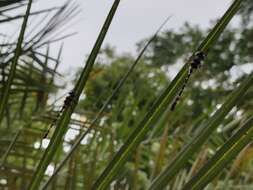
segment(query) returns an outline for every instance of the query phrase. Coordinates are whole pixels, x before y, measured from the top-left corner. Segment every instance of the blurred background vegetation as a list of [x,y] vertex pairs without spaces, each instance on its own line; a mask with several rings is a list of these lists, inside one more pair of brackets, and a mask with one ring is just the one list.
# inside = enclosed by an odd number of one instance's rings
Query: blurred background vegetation
[[[49,127],[57,118],[67,94],[61,93],[77,81],[82,69],[75,70],[75,77],[67,84],[62,84],[61,80],[66,76],[58,72],[58,68],[61,63],[61,53],[63,46],[58,51],[58,56],[52,56],[51,45],[73,35],[62,33],[64,28],[79,12],[77,4],[70,2],[62,6],[30,13],[31,20],[36,18],[36,24],[28,25],[26,33],[9,96],[0,125],[0,189],[7,190],[26,190],[53,134],[54,128],[51,129],[47,139],[42,139]],[[236,26],[229,26],[222,34],[218,41],[210,50],[204,64],[192,77],[183,94],[174,112],[165,112],[151,129],[145,139],[131,155],[121,171],[114,180],[109,189],[129,189],[138,190],[147,189],[150,184],[183,147],[223,103],[227,96],[253,71],[253,0],[245,0],[238,14],[241,22]],[[149,46],[145,53],[120,90],[103,112],[95,126],[83,140],[67,162],[46,188],[53,190],[57,189],[72,190],[85,189],[89,190],[119,148],[123,145],[130,133],[137,126],[156,99],[172,80],[179,69],[208,33],[210,29],[202,29],[198,26],[185,23],[179,31],[167,30],[160,32]],[[108,44],[100,52],[78,104],[73,114],[63,142],[54,153],[54,158],[48,167],[43,178],[44,184],[52,175],[54,170],[65,156],[78,137],[89,128],[90,124],[101,109],[126,72],[131,66],[136,58],[129,53],[120,54]],[[169,182],[168,189],[181,189],[214,154],[239,128],[253,112],[252,87],[240,102],[226,116],[199,152],[191,157],[184,168]],[[205,189],[253,189],[253,147],[250,142],[215,178]],[[16,46],[16,33],[0,33],[0,90],[1,96],[8,77]],[[0,1],[0,24],[22,22],[24,15],[23,8],[28,4],[26,0]],[[137,44],[138,52],[143,48],[149,38],[144,36]],[[212,21],[210,28],[214,25]]]

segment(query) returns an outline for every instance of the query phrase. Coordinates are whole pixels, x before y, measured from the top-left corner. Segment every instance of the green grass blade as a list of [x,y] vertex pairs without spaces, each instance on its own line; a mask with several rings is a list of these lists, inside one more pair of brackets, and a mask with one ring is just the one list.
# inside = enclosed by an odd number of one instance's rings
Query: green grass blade
[[19,136],[20,136],[21,130],[18,130],[18,132],[16,132],[15,137],[14,135],[13,139],[10,144],[7,150],[3,156],[1,162],[0,168],[2,168],[4,165],[11,151],[15,145],[16,141],[17,141]]
[[177,174],[182,167],[184,167],[187,162],[192,155],[198,151],[200,147],[204,144],[210,135],[218,126],[223,120],[224,118],[238,102],[238,101],[242,99],[247,90],[252,86],[253,82],[253,74],[252,74],[234,91],[233,91],[226,101],[219,110],[217,110],[213,116],[209,119],[203,127],[198,133],[192,140],[190,143],[185,146],[175,159],[171,161],[171,162],[159,176],[154,180],[149,188],[151,190],[161,189],[166,186],[171,179]]
[[[95,190],[103,190],[107,188],[112,180],[118,173],[127,160],[130,154],[141,142],[143,140],[150,129],[156,122],[157,120],[168,107],[171,103],[183,85],[184,81],[188,74],[188,69],[189,64],[187,62],[181,70],[176,77],[168,87],[155,102],[138,126],[136,128],[130,135],[124,144],[116,154],[112,160],[108,165],[103,172],[99,177],[95,183],[92,189]],[[214,44],[226,26],[233,17],[238,9],[240,4],[243,0],[236,0],[231,6],[222,18],[217,24],[211,32],[198,49],[199,50],[207,54],[208,49]]]
[[160,172],[162,168],[164,160],[165,160],[166,150],[167,146],[165,145],[167,145],[168,137],[169,125],[167,124],[168,126],[166,126],[163,133],[160,141],[160,145],[159,150],[157,154],[154,166],[152,177],[152,179],[156,177]]
[[120,2],[120,0],[115,0],[111,9],[102,28],[100,33],[87,61],[85,67],[82,72],[80,77],[73,91],[74,95],[71,99],[71,101],[69,105],[65,107],[61,116],[56,124],[56,129],[53,135],[48,147],[44,153],[42,158],[39,164],[31,181],[30,185],[28,189],[31,190],[37,190],[43,178],[44,173],[52,160],[54,156],[55,152],[61,143],[63,137],[67,130],[67,127],[70,121],[71,116],[74,110],[87,81],[90,73],[94,64],[103,42],[117,9]]
[[97,123],[104,112],[113,99],[117,94],[123,86],[126,81],[139,62],[145,52],[151,43],[154,41],[158,34],[171,17],[168,17],[162,24],[158,29],[152,38],[147,42],[139,54],[134,62],[113,91],[111,95],[105,102],[103,106],[98,113],[94,119],[91,123],[89,127],[76,141],[69,152],[66,156],[58,166],[55,170],[52,176],[47,180],[42,189],[42,190],[46,190],[46,189],[53,179],[57,174],[60,171],[71,156],[78,147],[81,142],[86,136],[88,134],[94,129],[96,123]]
[[8,101],[11,87],[12,84],[15,76],[16,69],[20,55],[22,54],[22,45],[24,38],[25,32],[27,27],[28,17],[29,19],[32,4],[32,0],[29,0],[27,7],[27,8],[23,22],[21,28],[17,44],[15,51],[14,57],[11,66],[8,78],[4,87],[3,93],[1,97],[0,106],[0,124],[1,124],[6,106]]
[[224,169],[228,163],[234,159],[247,144],[251,142],[253,133],[253,117],[252,117],[247,121],[246,121],[240,129],[224,144],[210,160],[209,162],[202,167],[199,171],[183,188],[183,190],[189,190],[187,189],[196,190],[201,190]]

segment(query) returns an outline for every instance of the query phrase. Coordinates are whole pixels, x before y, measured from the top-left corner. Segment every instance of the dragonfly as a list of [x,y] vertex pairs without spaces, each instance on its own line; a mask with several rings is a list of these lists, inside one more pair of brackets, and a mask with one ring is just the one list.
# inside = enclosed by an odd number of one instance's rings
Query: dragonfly
[[68,95],[65,99],[62,107],[58,113],[57,114],[57,115],[50,125],[48,129],[45,133],[43,137],[43,139],[46,139],[48,136],[53,127],[55,126],[59,118],[65,109],[71,105],[74,100],[75,102],[76,97],[75,93],[72,89],[72,91],[70,91]]
[[170,109],[172,110],[170,111],[174,111],[184,91],[188,83],[191,76],[194,71],[201,67],[202,63],[204,60],[206,56],[204,52],[198,51],[191,57],[189,63],[190,65],[188,69],[188,74],[185,79],[181,89],[180,90],[177,96],[173,102]]

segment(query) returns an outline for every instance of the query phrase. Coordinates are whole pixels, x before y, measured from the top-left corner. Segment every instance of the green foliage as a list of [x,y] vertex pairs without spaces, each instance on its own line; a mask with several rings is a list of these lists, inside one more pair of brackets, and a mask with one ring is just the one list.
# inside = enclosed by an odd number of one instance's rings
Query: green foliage
[[[26,0],[0,2],[0,24],[22,22],[29,17],[35,17],[42,20],[48,19],[44,24],[31,22],[22,28],[21,35],[14,36],[14,40],[7,34],[1,34],[0,53],[0,94],[9,98],[1,98],[3,115],[0,130],[0,189],[55,189],[75,190],[84,189],[120,189],[124,190],[167,189],[252,189],[253,180],[252,176],[253,168],[251,160],[253,153],[251,141],[252,125],[253,94],[252,55],[253,45],[252,38],[253,30],[251,22],[252,18],[252,2],[247,0],[236,0],[225,14],[211,30],[204,29],[187,23],[178,30],[166,30],[160,33],[163,24],[152,37],[141,41],[137,45],[139,52],[137,58],[128,53],[120,54],[109,46],[101,49],[102,43],[118,6],[121,0],[116,0],[108,16],[95,45],[83,68],[78,69],[76,77],[72,79],[74,88],[69,95],[62,95],[60,89],[66,86],[58,83],[64,76],[57,71],[61,59],[62,45],[56,58],[52,54],[51,44],[71,35],[63,33],[59,37],[59,32],[79,11],[78,5],[70,1],[60,7],[54,7],[44,10],[23,12],[31,2]],[[200,51],[206,55],[205,62],[196,72],[191,70],[194,57],[190,53]],[[226,27],[242,5],[239,11],[240,26]],[[175,110],[171,110],[171,105],[181,94]],[[26,35],[22,34],[26,28],[33,30]],[[50,135],[45,139],[42,138],[50,128]],[[55,100],[56,91],[61,98]],[[17,43],[18,36],[25,38]]]
[[245,23],[246,25],[250,24],[250,21],[252,21],[253,5],[252,1],[248,0],[245,0],[243,3],[243,10],[242,8],[240,12],[243,18],[243,24],[245,27]]
[[[153,67],[141,62],[135,70],[131,74],[131,76],[125,83],[119,94],[116,95],[111,103],[107,107],[104,113],[105,116],[103,118],[105,121],[103,125],[108,126],[112,126],[118,130],[117,137],[121,141],[123,136],[127,136],[129,131],[134,128],[146,110],[160,93],[167,83],[167,78],[164,72],[157,67]],[[91,79],[87,86],[85,95],[86,97],[79,105],[79,110],[90,110],[97,113],[101,107],[105,104],[107,98],[112,92],[116,86],[119,78],[124,75],[125,71],[129,69],[130,63],[134,62],[132,58],[123,56],[118,59],[113,60],[111,64],[109,65],[104,64],[96,66],[93,71],[96,78],[95,80]]]

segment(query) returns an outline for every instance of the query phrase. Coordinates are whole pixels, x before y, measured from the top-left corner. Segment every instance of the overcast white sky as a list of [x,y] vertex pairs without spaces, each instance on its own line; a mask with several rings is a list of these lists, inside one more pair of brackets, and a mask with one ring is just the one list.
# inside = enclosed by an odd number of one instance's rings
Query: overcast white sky
[[[122,0],[105,41],[104,45],[109,44],[116,47],[118,52],[134,52],[136,42],[153,34],[153,33],[169,14],[173,16],[165,28],[170,28],[177,29],[187,21],[193,24],[197,24],[203,27],[208,27],[211,19],[215,19],[221,16],[230,4],[232,0]],[[66,40],[65,41],[63,56],[63,65],[62,70],[71,67],[83,66],[85,57],[90,51],[95,41],[99,31],[110,8],[114,0],[76,0],[82,8],[82,12],[76,20],[78,21],[71,29],[79,34]],[[60,4],[64,2],[63,0],[44,0],[39,2],[39,8],[48,7],[55,4]],[[34,11],[38,5],[34,5]]]

